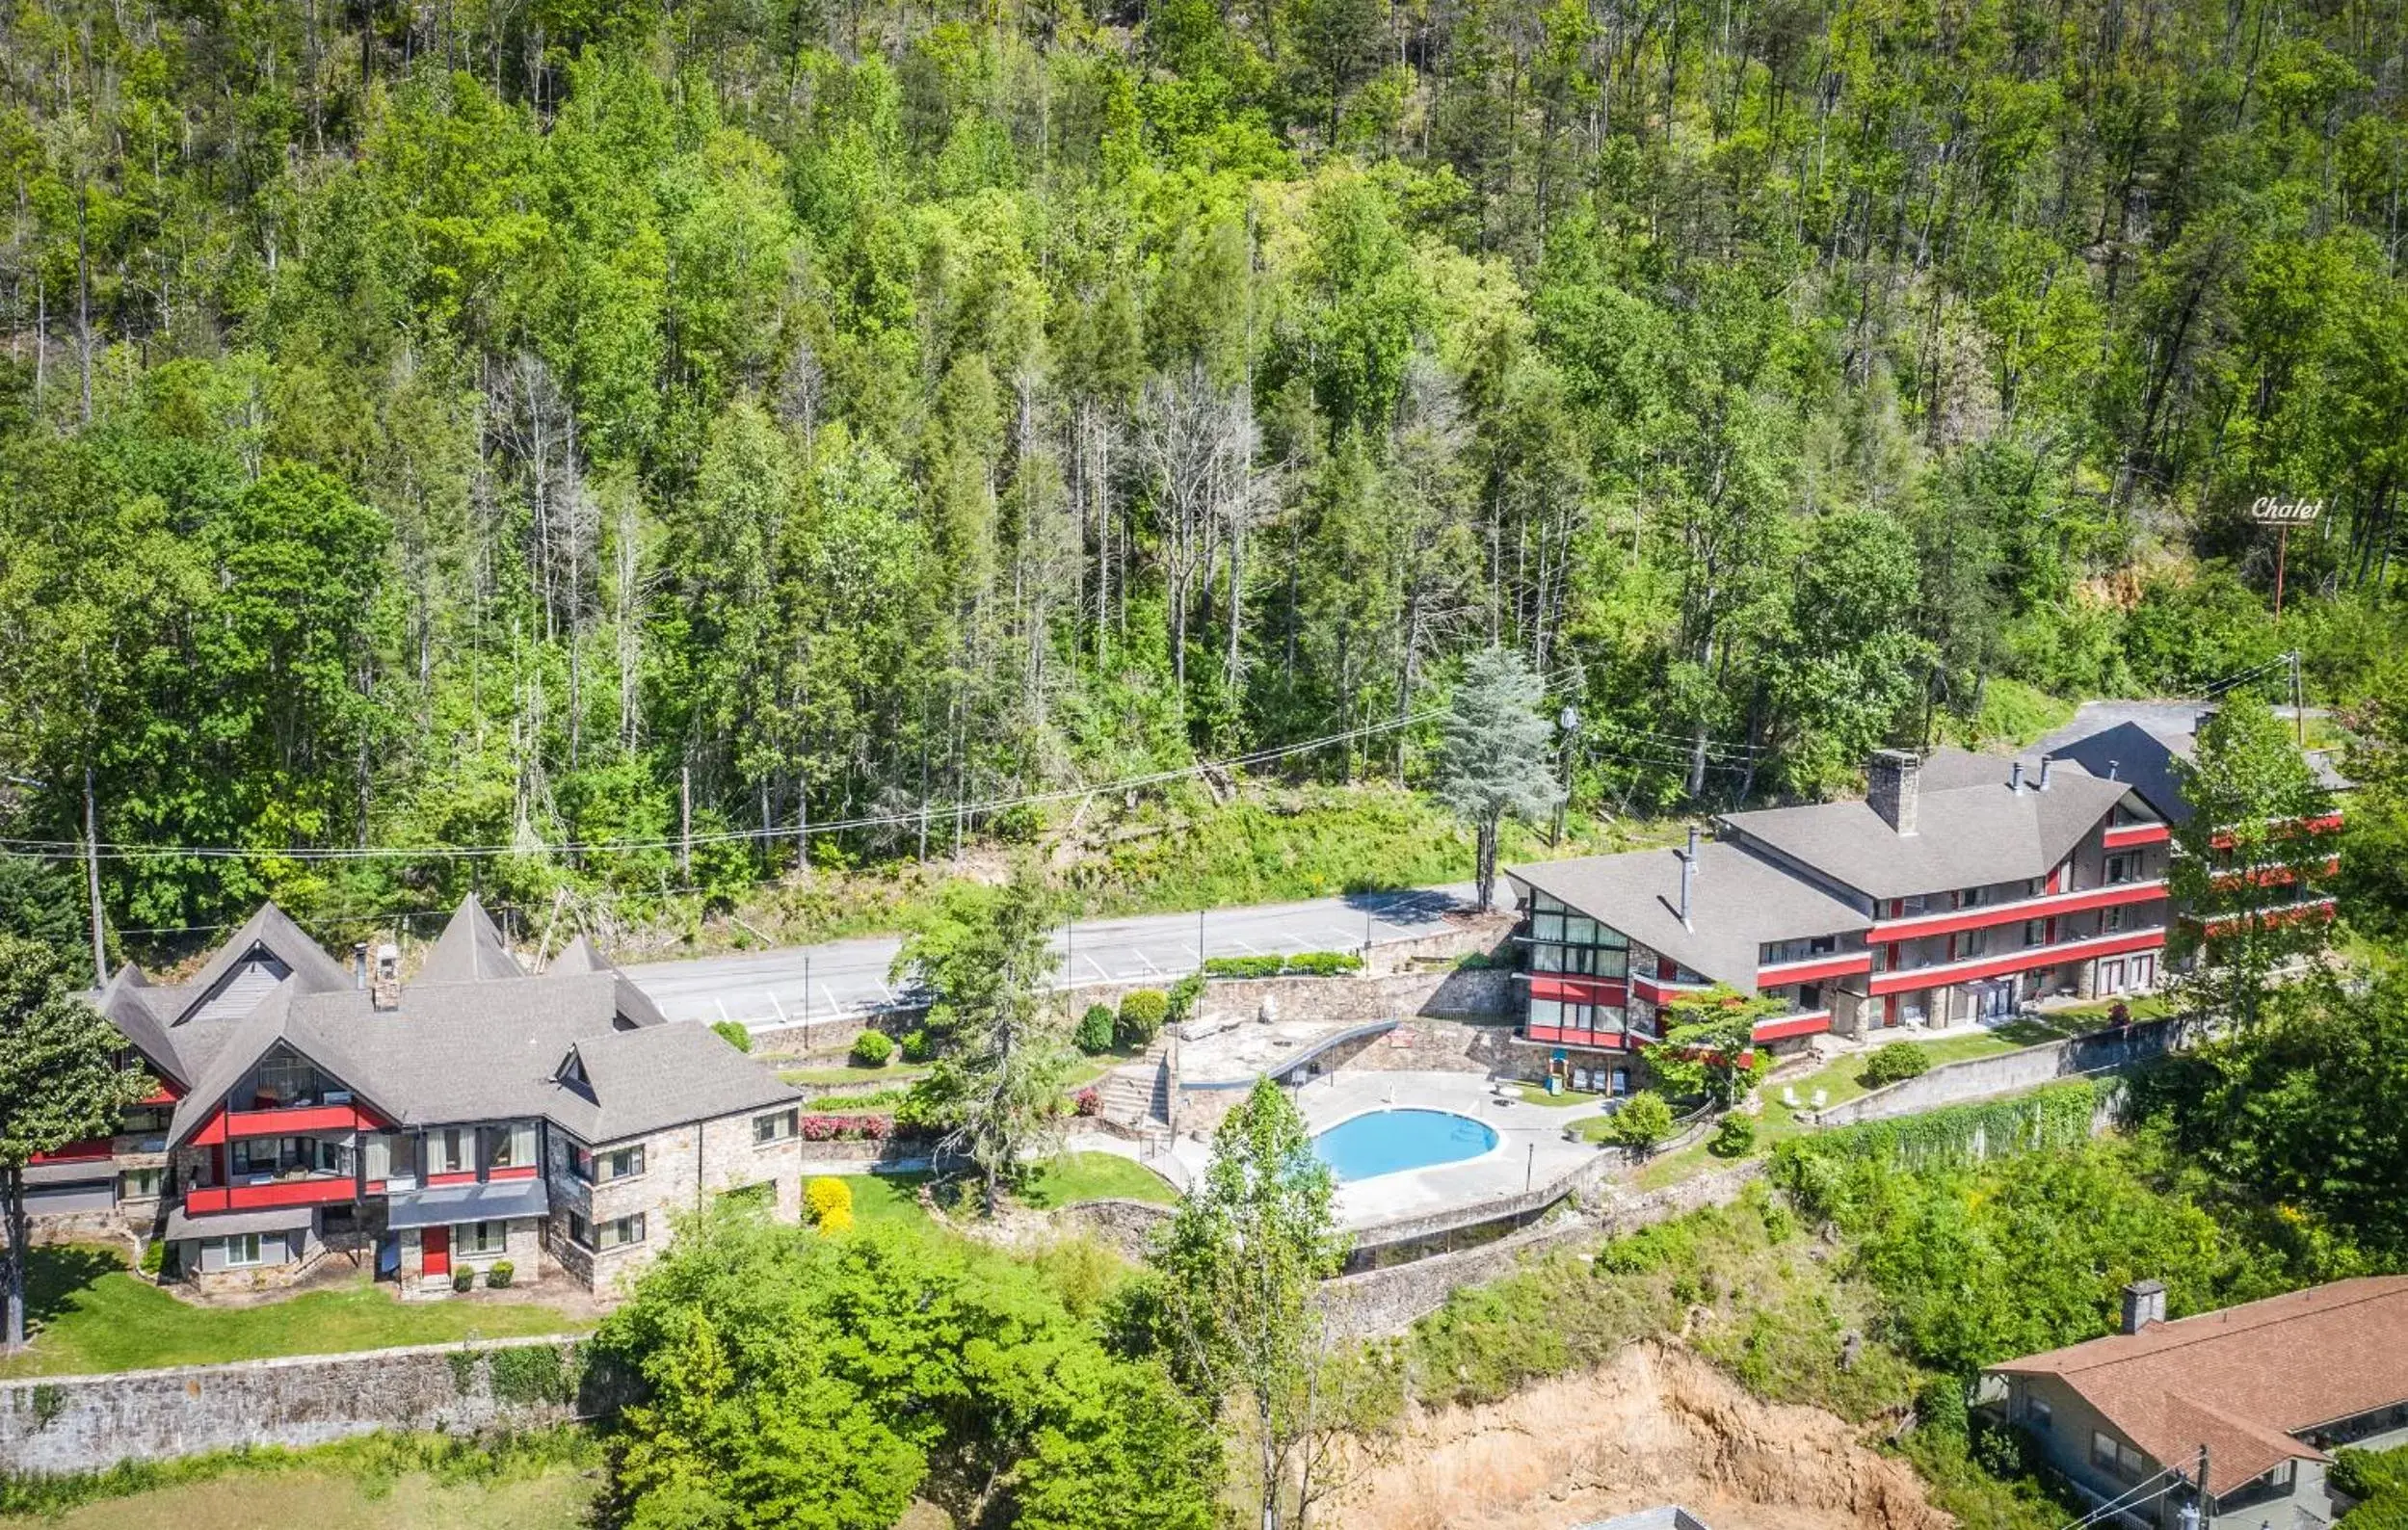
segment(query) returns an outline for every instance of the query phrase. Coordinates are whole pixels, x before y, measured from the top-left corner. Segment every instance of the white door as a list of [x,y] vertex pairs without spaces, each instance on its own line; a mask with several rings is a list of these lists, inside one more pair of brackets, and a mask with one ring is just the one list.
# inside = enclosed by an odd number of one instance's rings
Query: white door
[[2101,960],[2098,965],[2096,989],[2100,994],[2115,994],[2125,991],[2126,963],[2122,959]]
[[2156,959],[2154,955],[2140,955],[2130,959],[2129,968],[2130,991],[2144,992],[2155,989]]

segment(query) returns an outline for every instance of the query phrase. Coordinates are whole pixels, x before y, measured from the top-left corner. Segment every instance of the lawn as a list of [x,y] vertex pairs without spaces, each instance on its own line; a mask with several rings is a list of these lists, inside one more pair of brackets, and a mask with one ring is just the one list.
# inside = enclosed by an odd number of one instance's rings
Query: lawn
[[898,1086],[908,1086],[930,1071],[924,1066],[889,1065],[877,1068],[851,1067],[780,1068],[777,1075],[784,1082],[801,1087],[853,1085],[868,1082],[879,1082]]
[[1108,1152],[1068,1152],[1043,1165],[1020,1193],[1020,1200],[1037,1209],[1047,1210],[1083,1200],[1111,1198],[1136,1200],[1167,1204],[1177,1201],[1179,1194],[1165,1178],[1139,1163]]
[[932,1177],[925,1170],[905,1173],[851,1174],[840,1176],[853,1192],[853,1212],[859,1225],[924,1228],[930,1225],[927,1213],[917,1200],[917,1191]]
[[1567,1089],[1550,1095],[1542,1086],[1524,1084],[1518,1086],[1517,1094],[1523,1102],[1548,1108],[1564,1108],[1597,1103],[1603,1099],[1604,1095]]
[[0,1378],[98,1372],[461,1340],[466,1338],[573,1331],[589,1325],[547,1306],[465,1300],[404,1305],[388,1290],[361,1279],[262,1305],[239,1308],[196,1306],[132,1277],[112,1250],[71,1244],[32,1249],[28,1303],[35,1332],[25,1354],[0,1362]]

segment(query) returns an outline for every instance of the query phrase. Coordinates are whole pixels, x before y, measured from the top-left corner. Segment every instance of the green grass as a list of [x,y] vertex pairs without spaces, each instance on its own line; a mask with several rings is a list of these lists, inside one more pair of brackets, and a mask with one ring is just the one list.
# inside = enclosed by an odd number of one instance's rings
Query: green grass
[[1107,1152],[1068,1152],[1043,1165],[1022,1189],[1019,1199],[1035,1209],[1048,1210],[1084,1200],[1102,1199],[1129,1199],[1167,1204],[1177,1201],[1178,1191],[1160,1175],[1135,1161]]
[[1525,1084],[1518,1086],[1517,1093],[1523,1102],[1548,1108],[1564,1108],[1597,1103],[1606,1097],[1599,1094],[1574,1091],[1569,1089],[1550,1095],[1542,1086]]
[[930,1071],[923,1066],[890,1065],[876,1068],[853,1067],[780,1068],[778,1076],[784,1082],[801,1087],[848,1085],[878,1081],[904,1088]]
[[0,1362],[0,1378],[99,1372],[376,1348],[575,1330],[587,1324],[548,1306],[466,1300],[404,1304],[389,1289],[360,1279],[252,1306],[202,1308],[131,1277],[114,1251],[71,1244],[32,1249],[28,1297],[34,1334],[25,1354]]
[[932,1177],[926,1171],[880,1174],[851,1174],[840,1176],[853,1192],[853,1209],[857,1224],[925,1228],[931,1226],[928,1214],[916,1199],[919,1188]]

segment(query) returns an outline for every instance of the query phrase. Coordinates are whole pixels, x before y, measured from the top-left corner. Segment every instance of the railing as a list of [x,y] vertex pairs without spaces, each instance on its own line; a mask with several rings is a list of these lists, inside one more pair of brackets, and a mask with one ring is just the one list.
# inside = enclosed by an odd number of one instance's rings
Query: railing
[[1868,944],[1878,945],[2111,907],[2154,901],[2168,896],[2168,884],[2162,878],[2061,891],[1999,903],[1982,904],[1877,920],[1866,936]]
[[2016,951],[1874,973],[1867,988],[1873,996],[1911,991],[1965,981],[2009,975],[2100,956],[2113,956],[2163,947],[2167,932],[2162,926],[2114,935],[2027,947]]
[[226,1114],[226,1135],[230,1138],[288,1135],[318,1131],[345,1131],[373,1128],[376,1122],[347,1097],[339,1101],[299,1104],[254,1110],[229,1110]]
[[350,1174],[323,1175],[252,1183],[186,1189],[181,1200],[188,1214],[200,1215],[238,1210],[280,1208],[349,1202],[355,1199],[356,1181]]

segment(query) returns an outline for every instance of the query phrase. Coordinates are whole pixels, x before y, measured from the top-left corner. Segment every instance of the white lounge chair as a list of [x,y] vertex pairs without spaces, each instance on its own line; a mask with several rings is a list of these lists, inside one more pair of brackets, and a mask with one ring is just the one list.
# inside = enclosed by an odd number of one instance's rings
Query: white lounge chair
[[1798,1108],[1801,1103],[1792,1085],[1784,1085],[1781,1095],[1782,1103],[1786,1107],[1793,1109]]
[[1826,1107],[1828,1100],[1828,1091],[1824,1089],[1816,1089],[1813,1093],[1812,1098],[1812,1108],[1818,1111]]

